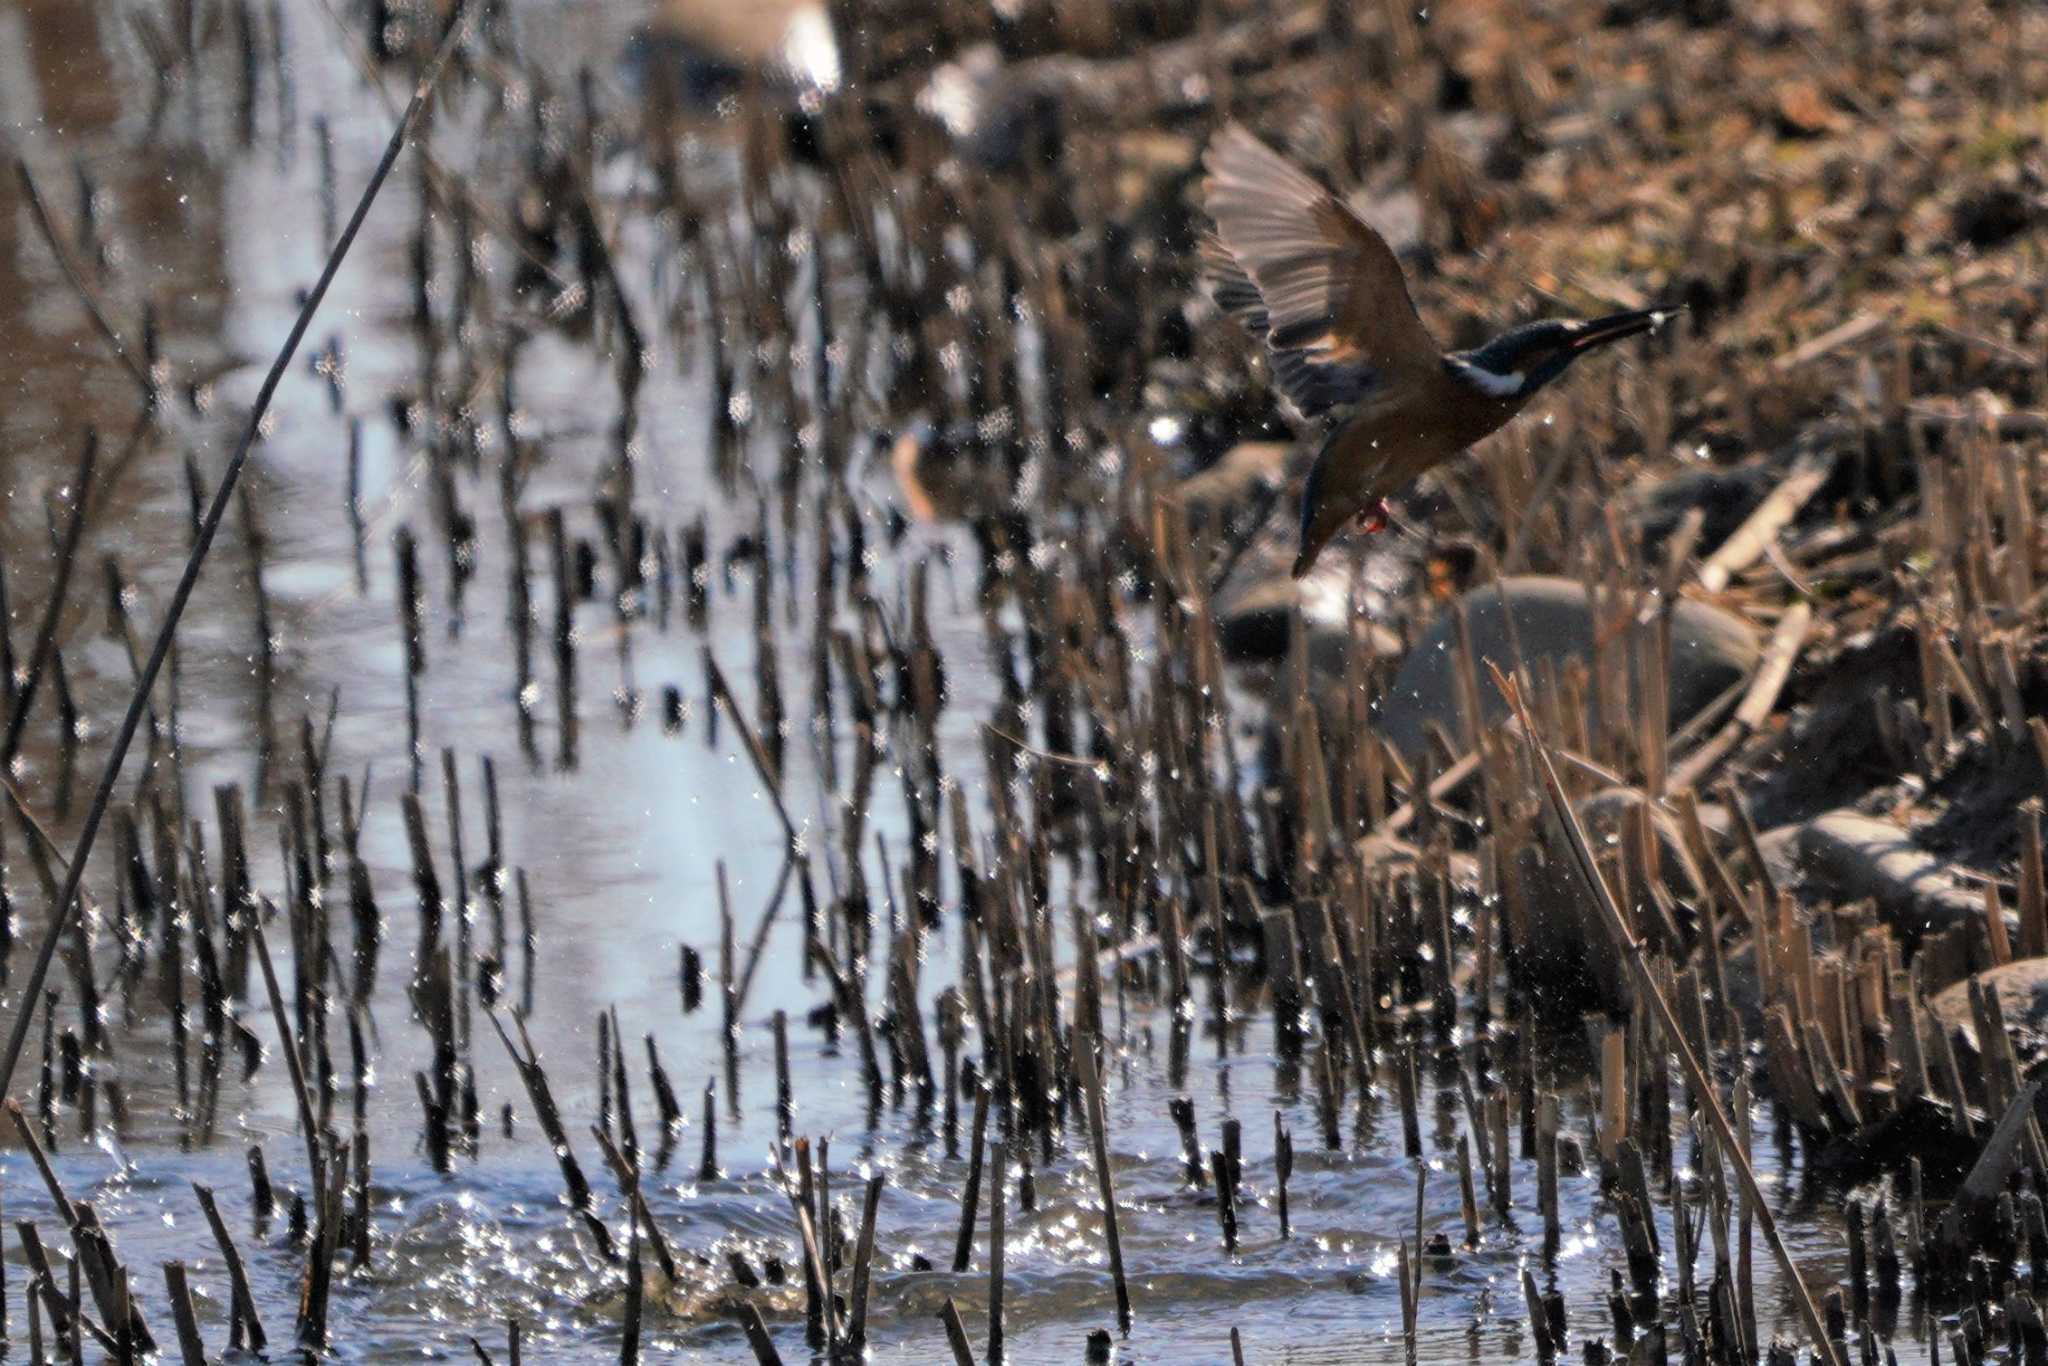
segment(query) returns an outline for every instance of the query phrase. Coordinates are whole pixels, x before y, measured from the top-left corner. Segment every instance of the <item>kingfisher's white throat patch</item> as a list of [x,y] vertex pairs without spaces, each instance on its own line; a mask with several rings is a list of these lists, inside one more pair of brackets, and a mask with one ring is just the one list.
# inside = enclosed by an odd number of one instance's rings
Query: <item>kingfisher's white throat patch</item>
[[1461,377],[1489,396],[1499,398],[1511,397],[1519,393],[1525,384],[1525,375],[1521,372],[1499,374],[1463,360],[1453,360],[1452,363]]

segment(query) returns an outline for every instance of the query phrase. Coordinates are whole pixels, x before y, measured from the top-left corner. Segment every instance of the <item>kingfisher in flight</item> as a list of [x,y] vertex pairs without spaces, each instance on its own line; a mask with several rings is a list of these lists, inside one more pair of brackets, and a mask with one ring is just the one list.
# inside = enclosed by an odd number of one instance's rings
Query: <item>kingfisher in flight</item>
[[1264,344],[1276,388],[1302,418],[1334,418],[1306,480],[1294,577],[1303,577],[1336,534],[1354,519],[1367,532],[1385,529],[1388,496],[1506,424],[1531,398],[1581,357],[1608,344],[1658,328],[1678,311],[1677,306],[1622,312],[1592,319],[1539,321],[1513,328],[1479,348],[1446,354],[1418,317],[1397,259],[1386,241],[1331,192],[1234,122],[1215,135],[1205,155],[1204,205],[1216,228],[1200,247],[1213,300]]

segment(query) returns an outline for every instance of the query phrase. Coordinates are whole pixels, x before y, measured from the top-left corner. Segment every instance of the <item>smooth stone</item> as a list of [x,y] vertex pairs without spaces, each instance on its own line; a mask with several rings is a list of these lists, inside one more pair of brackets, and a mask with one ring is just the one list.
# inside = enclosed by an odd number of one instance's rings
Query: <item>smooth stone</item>
[[1982,920],[1983,893],[1958,886],[1945,863],[1914,843],[1911,833],[1889,822],[1844,809],[1820,815],[1800,828],[1797,865],[1808,892],[1818,891],[1841,901],[1873,900],[1885,921],[1910,944],[1931,933],[1938,933],[1960,924]]
[[[1600,909],[1573,864],[1561,831],[1552,829],[1546,817],[1539,840],[1515,849],[1515,856],[1527,924],[1518,952],[1527,982],[1546,1013],[1571,1015],[1594,1008],[1624,1008],[1631,996],[1628,967]],[[1660,846],[1660,864],[1666,889],[1676,898],[1698,902],[1703,896],[1703,881],[1673,817],[1651,805],[1651,825]],[[1617,788],[1594,793],[1577,803],[1579,819],[1595,849],[1620,836],[1624,823],[1645,799],[1637,790]]]
[[[1547,658],[1561,671],[1574,658],[1591,667],[1594,639],[1593,613],[1588,592],[1577,580],[1545,576],[1511,577],[1468,592],[1463,599],[1471,631],[1484,725],[1498,725],[1509,710],[1490,682],[1486,660],[1511,673],[1516,661],[1516,643],[1532,672]],[[1704,603],[1684,598],[1674,607],[1669,668],[1669,722],[1676,727],[1751,672],[1761,650],[1755,632],[1740,618]],[[1454,737],[1461,733],[1459,694],[1455,656],[1457,629],[1452,611],[1438,615],[1402,664],[1380,705],[1379,729],[1406,754],[1420,753],[1430,724],[1440,724]]]
[[1193,523],[1226,516],[1233,510],[1250,505],[1255,498],[1278,490],[1285,483],[1288,460],[1296,448],[1293,443],[1276,441],[1245,441],[1231,447],[1209,465],[1179,481],[1175,492]]
[[1774,882],[1781,887],[1797,885],[1801,881],[1799,848],[1804,829],[1803,825],[1796,823],[1774,827],[1760,832],[1756,839],[1766,868]]
[[2035,1046],[2048,1036],[2048,958],[2037,957],[2017,960],[1979,973],[1975,977],[1951,985],[1929,998],[1928,1009],[1947,1029],[1963,1031],[1974,1040],[1976,1032],[1969,991],[1972,979],[1996,994],[2007,1028],[2027,1037],[2022,1041]]
[[1234,573],[1214,606],[1219,648],[1227,659],[1242,662],[1284,662],[1288,651],[1293,620],[1298,610],[1307,638],[1310,677],[1319,680],[1344,679],[1353,642],[1368,653],[1390,656],[1400,653],[1400,639],[1389,629],[1351,612],[1348,575],[1316,574],[1297,581],[1288,574],[1289,562],[1284,554],[1267,555],[1249,572]]
[[1702,466],[1687,468],[1665,478],[1638,484],[1624,494],[1647,548],[1659,547],[1679,527],[1688,512],[1698,508],[1703,515],[1700,545],[1711,548],[1726,539],[1770,492],[1780,474],[1762,461],[1731,467]]

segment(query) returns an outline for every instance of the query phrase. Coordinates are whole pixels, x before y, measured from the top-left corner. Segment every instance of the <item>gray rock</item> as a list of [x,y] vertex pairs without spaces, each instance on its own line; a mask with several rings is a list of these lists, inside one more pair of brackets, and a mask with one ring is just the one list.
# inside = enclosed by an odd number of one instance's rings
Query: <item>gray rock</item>
[[1975,978],[1958,982],[1935,994],[1928,1002],[1929,1011],[1948,1029],[1959,1029],[1975,1039],[1975,1022],[1969,999],[1970,980],[1975,980],[1996,994],[2007,1028],[2021,1036],[2022,1053],[2037,1052],[2048,1032],[2048,957],[2018,960],[1977,974]]
[[[1546,820],[1542,838],[1516,849],[1515,858],[1527,921],[1527,938],[1520,946],[1521,962],[1537,996],[1548,1008],[1575,1013],[1594,1007],[1623,1007],[1630,1000],[1629,970],[1599,908],[1574,867],[1560,832],[1550,829]],[[1652,804],[1651,825],[1660,845],[1660,865],[1667,890],[1676,898],[1697,901],[1703,896],[1702,879],[1674,819]],[[1618,836],[1644,798],[1639,790],[1616,788],[1591,794],[1578,803],[1578,816],[1595,848]],[[1639,918],[1647,912],[1647,904],[1635,910]]]
[[1260,497],[1277,491],[1285,481],[1288,465],[1296,449],[1293,443],[1276,441],[1246,441],[1231,447],[1211,464],[1181,480],[1175,490],[1193,525],[1223,520],[1234,510],[1254,505]]
[[[1801,881],[1799,848],[1804,829],[1802,824],[1788,824],[1761,831],[1758,836],[1758,847],[1772,880],[1781,887],[1794,887]],[[1717,834],[1728,835],[1728,829],[1717,829],[1710,825],[1709,829]]]
[[[1485,725],[1498,724],[1508,711],[1485,671],[1486,660],[1511,673],[1518,643],[1522,659],[1533,672],[1548,658],[1560,669],[1574,658],[1591,665],[1595,628],[1589,594],[1578,581],[1558,577],[1526,576],[1505,579],[1467,593],[1463,600],[1470,625]],[[1669,667],[1669,716],[1675,727],[1746,675],[1755,665],[1761,651],[1754,631],[1740,617],[1687,598],[1675,607]],[[1404,661],[1381,704],[1380,729],[1398,748],[1411,755],[1420,751],[1430,723],[1442,724],[1454,737],[1460,733],[1457,677],[1454,656],[1457,631],[1453,614],[1447,610],[1438,617]]]
[[1689,467],[1659,480],[1639,483],[1622,495],[1639,528],[1645,549],[1659,548],[1695,507],[1704,514],[1700,543],[1711,548],[1726,539],[1768,493],[1783,473],[1761,461],[1730,468],[1703,466]]
[[1909,943],[1959,924],[1982,920],[1983,894],[1959,887],[1947,866],[1937,856],[1915,845],[1909,832],[1892,823],[1841,809],[1818,817],[1799,829],[1798,867],[1806,892],[1830,896],[1839,901],[1873,900],[1887,923]]
[[1338,681],[1346,677],[1352,640],[1372,653],[1390,656],[1400,651],[1400,641],[1391,631],[1351,612],[1347,580],[1337,575],[1314,575],[1302,580],[1292,579],[1284,556],[1261,556],[1262,563],[1250,574],[1234,575],[1215,605],[1219,647],[1227,658],[1239,661],[1282,661],[1286,657],[1294,615],[1298,611],[1308,636],[1308,656],[1312,678]]

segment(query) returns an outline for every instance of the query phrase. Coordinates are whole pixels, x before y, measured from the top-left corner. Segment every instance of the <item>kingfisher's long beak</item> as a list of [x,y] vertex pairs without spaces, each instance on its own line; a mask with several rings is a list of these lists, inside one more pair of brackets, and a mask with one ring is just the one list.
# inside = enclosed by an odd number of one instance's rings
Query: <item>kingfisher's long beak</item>
[[1569,341],[1569,349],[1575,353],[1584,353],[1623,339],[1656,330],[1685,308],[1680,304],[1613,314],[1579,323],[1579,330]]

